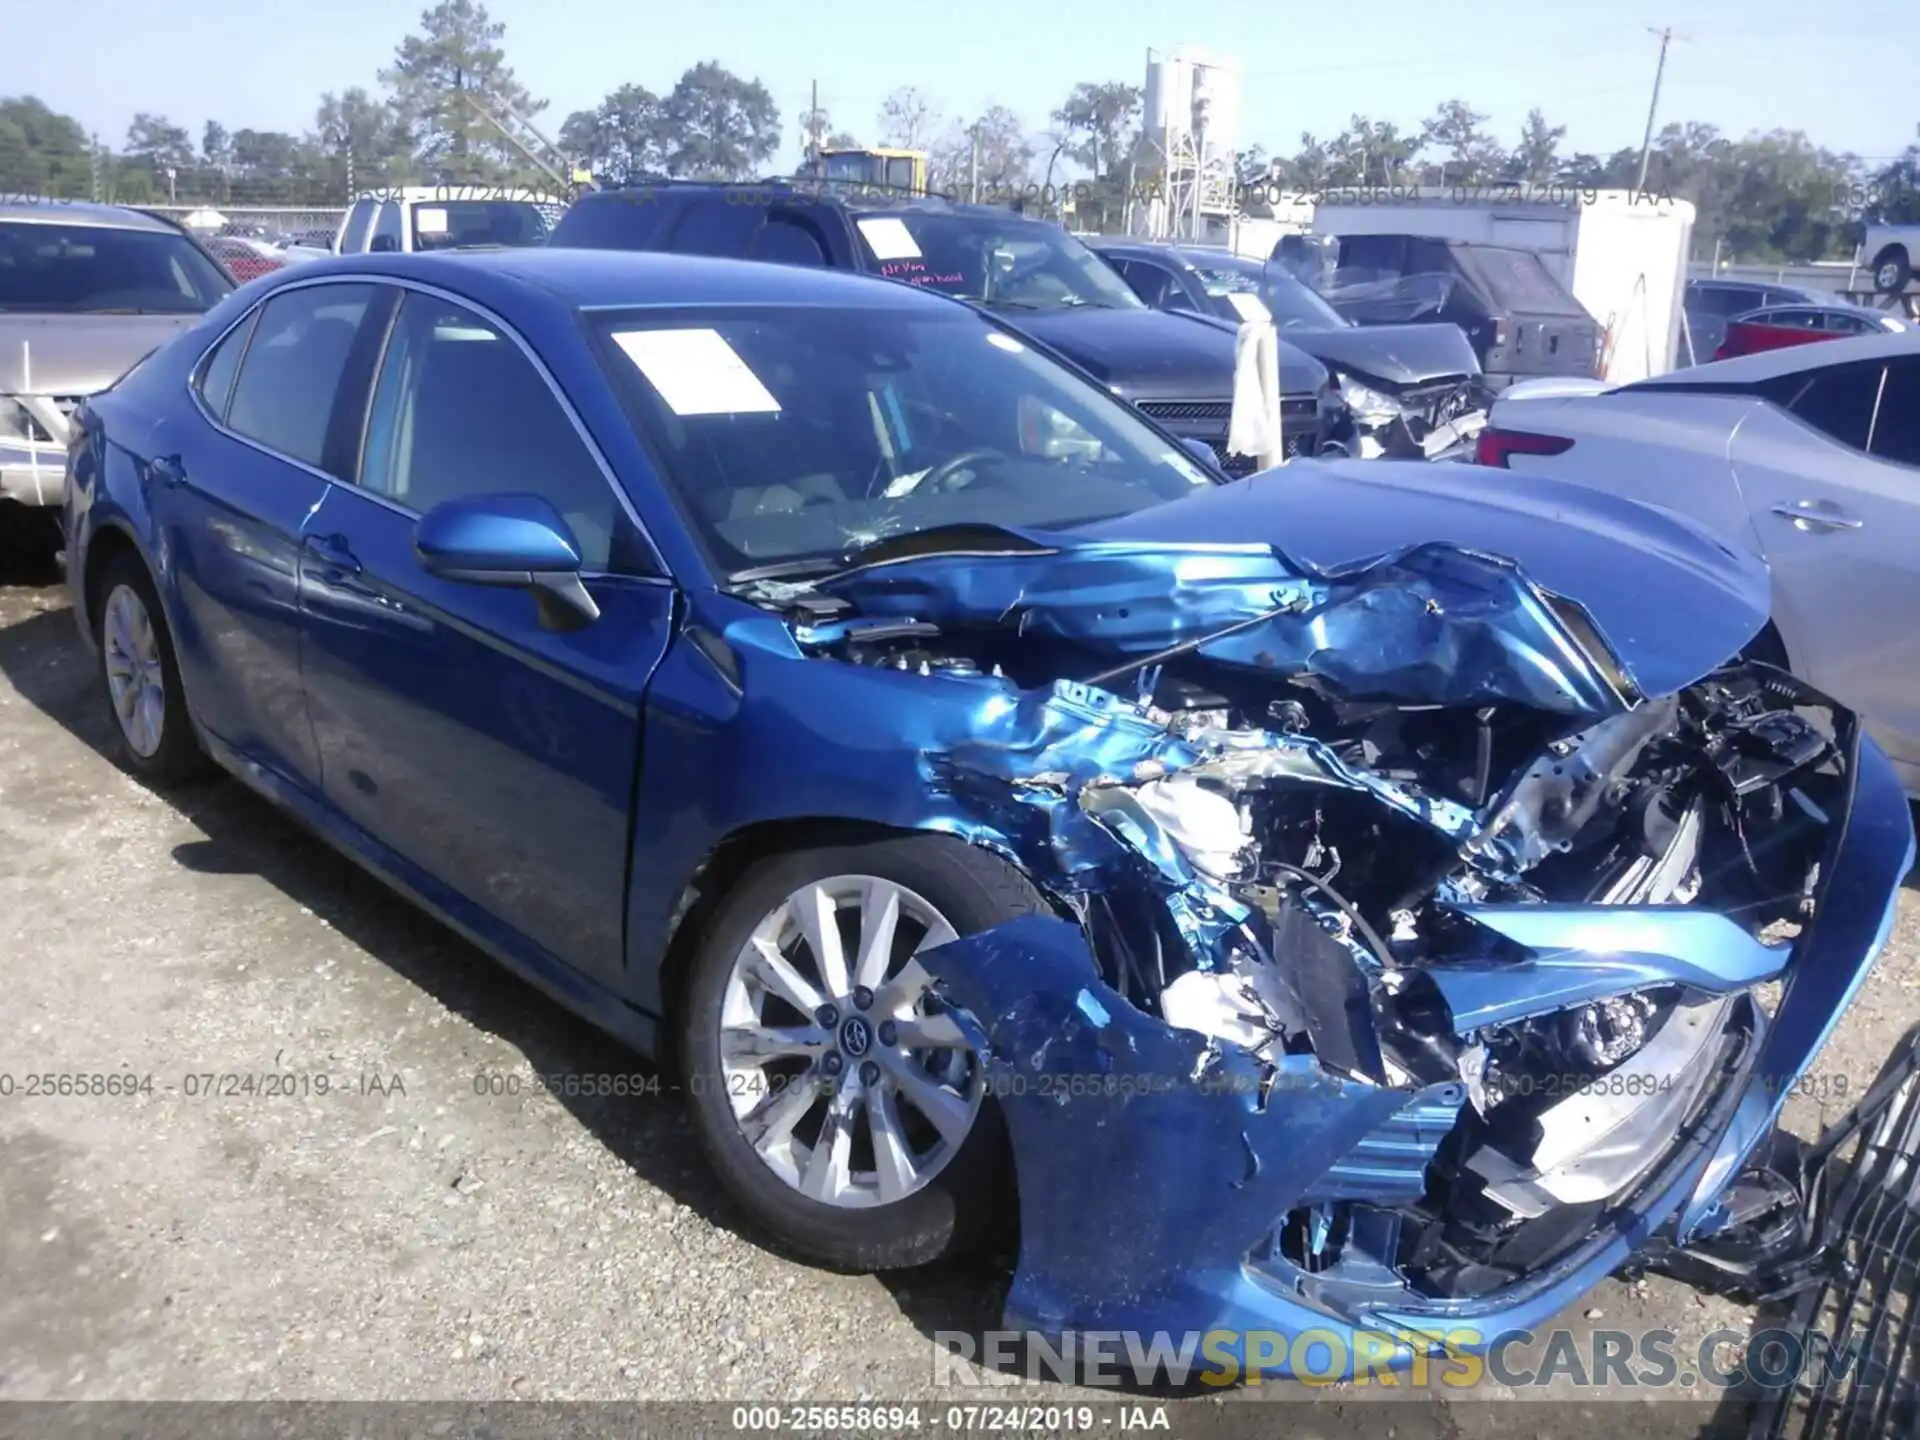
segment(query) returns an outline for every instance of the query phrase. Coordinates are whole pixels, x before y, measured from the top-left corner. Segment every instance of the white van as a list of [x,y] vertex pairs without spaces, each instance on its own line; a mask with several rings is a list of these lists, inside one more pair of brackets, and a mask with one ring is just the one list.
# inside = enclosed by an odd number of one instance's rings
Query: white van
[[366,194],[355,200],[346,212],[335,239],[335,253],[410,252],[470,246],[540,246],[565,208],[565,201],[532,191],[489,187],[439,186],[411,187]]

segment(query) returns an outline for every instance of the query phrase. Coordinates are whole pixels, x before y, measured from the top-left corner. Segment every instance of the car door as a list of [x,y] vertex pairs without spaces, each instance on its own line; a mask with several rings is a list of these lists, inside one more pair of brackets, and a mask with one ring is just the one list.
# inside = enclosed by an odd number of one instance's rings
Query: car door
[[280,290],[251,312],[211,348],[192,381],[201,413],[172,425],[153,462],[149,498],[156,550],[169,558],[162,568],[184,684],[199,722],[218,739],[280,776],[317,790],[318,766],[300,681],[299,548],[303,527],[329,488],[331,474],[344,473],[335,424],[355,361],[377,337],[377,286],[330,282]]
[[1896,759],[1920,764],[1920,624],[1916,623],[1916,598],[1920,595],[1920,456],[1915,456],[1914,407],[1920,403],[1920,357],[1825,365],[1776,382],[1770,398],[1786,409],[1758,405],[1734,434],[1729,454],[1772,572],[1776,619],[1795,667],[1817,686],[1861,711]]
[[[643,691],[670,638],[674,592],[606,466],[542,366],[502,322],[432,293],[404,292],[368,402],[356,484],[332,486],[308,528],[303,574],[308,632],[305,679],[327,801],[387,851],[400,873],[456,918],[506,944],[520,939],[606,982],[622,971],[623,909]],[[583,579],[601,614],[583,629],[545,630],[531,594],[434,577],[421,566],[412,544],[417,516],[449,500],[508,493],[539,494],[568,520],[584,558]]]

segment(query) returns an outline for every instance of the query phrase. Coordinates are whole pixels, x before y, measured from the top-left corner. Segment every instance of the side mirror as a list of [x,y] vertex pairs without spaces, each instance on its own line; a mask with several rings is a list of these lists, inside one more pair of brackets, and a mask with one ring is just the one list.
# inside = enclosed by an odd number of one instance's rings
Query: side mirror
[[392,235],[379,235],[372,238],[369,247],[370,253],[391,253],[400,251],[398,238]]
[[1179,437],[1180,446],[1193,458],[1211,472],[1220,473],[1221,463],[1218,455],[1211,444],[1203,440],[1192,437]]
[[529,590],[533,594],[543,629],[576,630],[599,619],[599,608],[580,580],[582,557],[573,533],[555,508],[543,498],[526,494],[496,494],[447,501],[421,517],[414,529],[415,552],[426,572],[456,582]]

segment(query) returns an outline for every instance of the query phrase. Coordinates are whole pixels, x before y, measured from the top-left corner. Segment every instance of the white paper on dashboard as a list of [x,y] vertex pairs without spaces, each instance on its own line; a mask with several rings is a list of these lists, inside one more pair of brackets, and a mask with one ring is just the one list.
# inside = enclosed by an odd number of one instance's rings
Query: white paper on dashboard
[[856,224],[879,261],[922,258],[922,252],[904,222],[896,217],[868,217],[857,220]]
[[617,331],[612,337],[677,416],[749,413],[780,413],[779,402],[722,335],[713,329]]
[[425,207],[415,210],[415,228],[417,233],[431,235],[446,234],[449,229],[449,220],[448,213],[444,208],[432,207]]

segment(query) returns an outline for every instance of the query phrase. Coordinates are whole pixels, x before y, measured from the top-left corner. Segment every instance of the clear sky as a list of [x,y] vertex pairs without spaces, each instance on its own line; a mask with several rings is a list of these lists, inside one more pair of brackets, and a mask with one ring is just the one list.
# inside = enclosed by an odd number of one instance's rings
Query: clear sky
[[[687,65],[708,58],[766,84],[781,106],[785,161],[797,155],[798,118],[814,80],[835,125],[872,144],[880,100],[897,85],[915,84],[950,117],[1004,103],[1037,130],[1076,81],[1143,80],[1146,50],[1188,43],[1238,54],[1245,76],[1241,143],[1291,153],[1303,128],[1325,137],[1357,112],[1413,129],[1439,102],[1458,95],[1492,116],[1492,129],[1509,144],[1532,104],[1569,129],[1563,149],[1603,153],[1640,142],[1659,43],[1646,26],[1675,27],[1660,104],[1661,120],[1704,120],[1733,135],[1775,127],[1805,129],[1819,144],[1889,158],[1918,137],[1920,38],[1904,5],[1844,0],[1496,0],[1470,4],[1391,0],[1311,5],[1270,0],[1185,0],[1159,7],[1114,0],[976,0],[940,5],[828,0],[774,6],[766,0],[489,0],[517,77],[550,105],[537,121],[551,135],[565,115],[629,81],[663,93]],[[0,78],[0,92],[36,94],[118,146],[135,111],[162,112],[197,138],[206,118],[237,128],[305,131],[323,90],[376,85],[376,75],[424,7],[386,0],[3,0],[4,33],[20,43]]]

